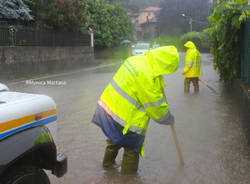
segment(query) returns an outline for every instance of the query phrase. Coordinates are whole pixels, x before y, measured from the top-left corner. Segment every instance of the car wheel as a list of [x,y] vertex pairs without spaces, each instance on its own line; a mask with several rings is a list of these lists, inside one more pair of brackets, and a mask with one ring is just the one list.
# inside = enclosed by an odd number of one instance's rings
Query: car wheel
[[3,180],[2,184],[50,184],[50,183],[49,179],[46,173],[41,169],[37,167],[33,166],[23,166],[16,168],[8,172]]

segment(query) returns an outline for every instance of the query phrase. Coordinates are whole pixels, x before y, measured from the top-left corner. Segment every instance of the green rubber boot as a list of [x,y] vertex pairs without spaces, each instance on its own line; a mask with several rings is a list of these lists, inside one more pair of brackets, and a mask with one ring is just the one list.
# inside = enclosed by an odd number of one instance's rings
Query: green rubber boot
[[110,140],[106,140],[107,144],[104,156],[103,163],[103,167],[107,168],[110,167],[115,164],[115,160],[119,150],[121,147],[112,143]]
[[199,78],[194,78],[193,81],[194,89],[194,93],[197,94],[199,93]]
[[189,94],[190,90],[190,86],[191,80],[190,78],[185,78],[184,83],[184,92],[185,94]]
[[123,158],[122,162],[121,173],[124,174],[135,174],[137,172],[139,163],[139,154],[135,152],[134,151],[133,149],[125,147],[124,150]]

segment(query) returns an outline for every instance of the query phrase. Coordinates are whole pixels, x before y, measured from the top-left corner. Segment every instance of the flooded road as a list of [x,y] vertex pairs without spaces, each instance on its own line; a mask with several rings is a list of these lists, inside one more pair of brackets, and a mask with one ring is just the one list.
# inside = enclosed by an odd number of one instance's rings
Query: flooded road
[[[247,135],[243,127],[244,122],[240,115],[241,109],[235,104],[235,100],[229,95],[229,91],[224,88],[219,81],[218,76],[213,69],[212,58],[209,54],[203,54],[202,59],[203,75],[201,78],[216,90],[217,94],[212,93],[210,90],[200,84],[200,93],[197,95],[184,95],[183,89],[184,83],[184,77],[180,74],[184,66],[184,54],[181,54],[181,62],[179,70],[173,74],[164,77],[167,85],[165,89],[171,111],[174,115],[176,121],[175,126],[185,163],[185,167],[180,165],[173,137],[169,126],[160,125],[152,121],[149,126],[146,141],[146,156],[140,159],[139,170],[137,176],[123,176],[119,174],[119,168],[108,170],[104,170],[101,165],[105,147],[105,137],[100,129],[95,125],[90,122],[93,115],[98,99],[102,92],[113,76],[120,64],[113,66],[80,70],[76,72],[70,73],[63,75],[58,75],[48,78],[41,78],[37,81],[44,81],[48,80],[57,81],[65,81],[67,84],[59,85],[33,85],[23,82],[13,83],[8,85],[11,90],[33,93],[47,94],[55,100],[58,110],[58,121],[57,142],[60,152],[66,153],[68,157],[68,173],[63,177],[58,179],[50,174],[51,184],[88,184],[93,181],[97,184],[213,184],[250,184],[250,147],[247,143]],[[122,150],[118,154],[117,162],[120,166],[122,157]]]

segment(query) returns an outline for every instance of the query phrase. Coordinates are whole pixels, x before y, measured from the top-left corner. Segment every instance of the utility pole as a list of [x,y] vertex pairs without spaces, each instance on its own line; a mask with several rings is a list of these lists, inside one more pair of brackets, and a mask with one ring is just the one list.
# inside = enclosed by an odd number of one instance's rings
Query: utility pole
[[[191,16],[187,16],[184,14],[182,14],[182,16],[188,18],[189,19],[190,31],[191,33],[193,30],[193,22],[201,24],[205,24],[203,25],[207,24],[205,22],[193,19]],[[250,0],[249,0],[249,1],[250,1]]]
[[91,35],[91,46],[93,49],[94,45],[94,35],[92,30]]
[[93,49],[94,45],[94,31],[93,33],[94,24],[92,20],[89,22],[88,28],[89,34],[90,32],[91,40],[91,45],[90,45]]
[[193,20],[190,16],[189,18],[190,30],[191,33],[192,31],[192,24]]
[[193,27],[192,23],[193,25],[193,20],[191,16],[187,16],[184,14],[181,15],[184,17],[189,18],[190,32],[192,32],[193,28],[191,27]]

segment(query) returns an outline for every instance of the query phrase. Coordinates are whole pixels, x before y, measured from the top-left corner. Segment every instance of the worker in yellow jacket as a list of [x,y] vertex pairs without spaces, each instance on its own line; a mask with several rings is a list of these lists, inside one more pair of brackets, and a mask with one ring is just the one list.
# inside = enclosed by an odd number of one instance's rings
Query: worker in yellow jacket
[[147,129],[150,118],[161,124],[174,124],[174,118],[170,111],[167,103],[164,98],[163,89],[165,86],[162,75],[166,75],[175,72],[179,65],[179,55],[176,48],[173,46],[164,46],[148,51],[145,55],[129,57],[121,66],[110,83],[109,83],[98,101],[97,107],[94,115],[92,121],[101,128],[107,138],[107,145],[103,161],[103,167],[111,167],[115,162],[116,157],[120,148],[124,147],[124,152],[121,169],[121,172],[125,174],[130,173],[134,173],[138,170],[139,157],[140,153],[144,157],[144,142]]
[[197,93],[199,92],[199,77],[202,76],[201,61],[200,59],[201,55],[199,51],[197,49],[194,43],[190,41],[187,41],[184,46],[187,48],[187,52],[185,60],[185,67],[182,73],[182,75],[185,75],[184,86],[184,91],[185,93],[189,93],[190,89],[190,84],[192,81],[194,88],[194,92]]

